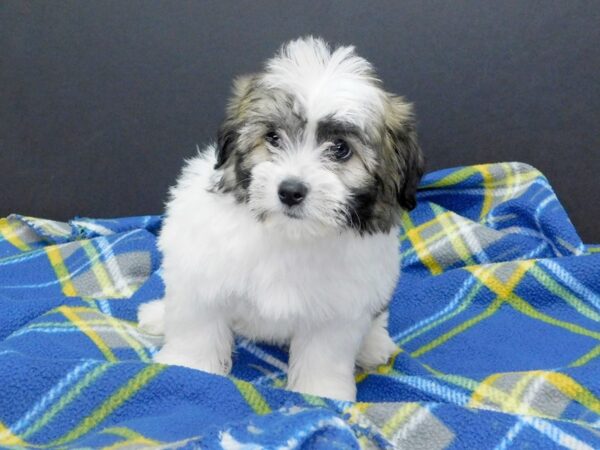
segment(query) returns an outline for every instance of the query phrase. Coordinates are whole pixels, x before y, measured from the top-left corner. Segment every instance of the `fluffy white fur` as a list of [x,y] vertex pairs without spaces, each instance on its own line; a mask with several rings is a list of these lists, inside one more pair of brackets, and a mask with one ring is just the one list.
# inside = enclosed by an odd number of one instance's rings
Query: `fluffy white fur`
[[[309,122],[315,123],[318,119],[329,115],[341,119],[349,119],[363,128],[375,117],[381,117],[384,113],[385,92],[370,82],[375,81],[371,64],[363,58],[355,54],[352,46],[341,47],[332,52],[322,39],[308,38],[293,41],[284,46],[278,55],[267,63],[267,72],[263,80],[269,87],[282,89],[293,92],[304,110]],[[404,114],[409,115],[408,105]]]
[[[140,326],[152,334],[165,334],[165,344],[155,358],[157,362],[179,365],[219,374],[227,374],[231,367],[233,336],[237,334],[258,341],[289,345],[290,353],[288,389],[337,399],[355,400],[354,364],[369,368],[385,363],[396,348],[387,331],[387,305],[399,276],[398,229],[394,226],[388,232],[362,233],[340,225],[339,217],[328,214],[328,210],[349,195],[345,186],[361,183],[361,171],[348,164],[341,174],[334,175],[320,157],[314,157],[318,144],[308,137],[292,151],[257,163],[253,169],[248,202],[241,202],[229,193],[215,192],[214,187],[223,175],[221,170],[215,170],[215,148],[211,146],[189,162],[172,191],[158,245],[164,256],[163,266],[166,289],[165,300],[141,305],[139,313]],[[369,83],[370,66],[363,58],[349,57],[353,49],[346,47],[331,53],[321,41],[308,39],[289,44],[280,55],[269,62],[264,82],[297,93],[298,108],[304,110],[308,119],[307,130],[323,116],[339,115],[361,126],[369,115],[379,117],[384,114],[381,91]],[[313,186],[299,217],[289,217],[277,196],[277,185],[288,176],[299,177]],[[263,215],[258,221],[257,210]]]

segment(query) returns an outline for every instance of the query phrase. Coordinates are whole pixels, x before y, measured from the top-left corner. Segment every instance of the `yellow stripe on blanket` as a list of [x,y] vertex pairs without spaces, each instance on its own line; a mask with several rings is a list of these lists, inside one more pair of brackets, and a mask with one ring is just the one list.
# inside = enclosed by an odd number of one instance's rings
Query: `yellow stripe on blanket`
[[402,219],[405,232],[423,264],[429,269],[432,274],[436,275],[442,273],[443,269],[435,259],[422,238],[419,233],[419,228],[415,227],[408,214],[404,214]]
[[5,218],[0,218],[0,234],[10,243],[17,248],[22,251],[28,251],[32,248],[21,239],[16,231],[14,226],[9,219]]
[[542,376],[556,387],[557,389],[570,398],[580,403],[588,409],[600,415],[600,400],[589,390],[565,374],[545,371],[544,372],[540,371],[541,376]]
[[26,446],[26,443],[20,438],[12,433],[10,429],[0,422],[0,444],[8,446]]
[[109,427],[100,432],[104,434],[110,434],[124,438],[124,440],[107,447],[105,447],[105,450],[111,450],[124,447],[135,446],[139,446],[144,448],[151,447],[161,446],[163,442],[148,438],[140,433],[125,427]]
[[64,295],[70,297],[77,296],[77,292],[71,280],[70,275],[61,255],[58,246],[49,246],[44,249],[57,276],[58,280],[61,284]]
[[56,309],[60,312],[74,324],[85,334],[89,337],[104,355],[108,361],[115,362],[117,361],[117,359],[109,347],[89,324],[76,313],[74,308],[65,306],[62,306]]
[[68,433],[50,443],[49,445],[56,446],[61,445],[74,440],[84,435],[100,423],[127,400],[142,389],[149,382],[167,367],[166,366],[157,364],[152,364],[143,369],[116,392],[99,406],[96,410],[86,417],[73,429]]
[[91,269],[104,295],[112,297],[121,297],[122,295],[117,292],[113,283],[100,258],[99,254],[91,242],[88,240],[80,242],[82,247],[91,262]]
[[235,378],[231,378],[234,384],[250,407],[259,415],[264,415],[270,413],[271,409],[265,399],[251,383]]

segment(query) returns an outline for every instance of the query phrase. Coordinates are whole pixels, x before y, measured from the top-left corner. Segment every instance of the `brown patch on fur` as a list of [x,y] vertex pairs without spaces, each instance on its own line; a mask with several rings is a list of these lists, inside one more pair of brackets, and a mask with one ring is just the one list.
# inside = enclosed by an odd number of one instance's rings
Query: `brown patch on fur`
[[416,205],[416,193],[418,185],[424,171],[424,158],[417,141],[417,136],[411,105],[405,102],[402,98],[389,94],[389,101],[385,116],[385,124],[382,153],[382,163],[379,168],[379,173],[386,186],[386,197],[394,196],[399,205],[406,210],[412,210]]
[[411,105],[399,97],[387,93],[388,97],[383,126],[380,132],[380,137],[376,145],[378,149],[378,162],[372,174],[372,182],[366,186],[354,190],[352,199],[350,203],[350,225],[362,232],[387,232],[394,226],[399,225],[401,215],[403,210],[412,210],[416,205],[416,190],[424,169],[424,163],[422,153],[418,145]]

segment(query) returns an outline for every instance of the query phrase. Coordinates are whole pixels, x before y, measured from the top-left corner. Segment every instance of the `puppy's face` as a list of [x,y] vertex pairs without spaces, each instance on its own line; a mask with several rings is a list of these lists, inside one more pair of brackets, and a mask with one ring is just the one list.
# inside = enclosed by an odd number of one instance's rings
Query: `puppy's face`
[[235,194],[239,202],[245,203],[259,221],[293,234],[322,234],[332,230],[352,228],[361,233],[385,232],[398,223],[401,210],[414,208],[416,188],[422,172],[422,156],[416,141],[410,106],[398,98],[383,91],[368,62],[354,54],[353,47],[342,47],[332,52],[322,40],[307,38],[288,43],[268,64],[264,73],[238,78],[219,137],[216,169],[224,170],[219,189]]

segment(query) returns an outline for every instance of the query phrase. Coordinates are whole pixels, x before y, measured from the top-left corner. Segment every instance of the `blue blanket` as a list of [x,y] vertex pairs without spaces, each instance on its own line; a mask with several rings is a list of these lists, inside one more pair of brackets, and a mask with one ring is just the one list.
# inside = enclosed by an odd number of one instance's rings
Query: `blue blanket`
[[583,244],[544,176],[530,166],[514,162],[444,170],[427,175],[421,184],[418,208],[404,217],[405,232],[399,239],[403,273],[391,303],[390,331],[399,349],[391,362],[372,373],[357,373],[358,403],[346,403],[284,391],[287,354],[280,349],[238,339],[231,377],[222,377],[180,367],[168,367],[150,362],[160,342],[136,327],[136,309],[141,303],[162,297],[163,289],[156,238],[161,222],[158,216],[100,220],[79,218],[66,223],[14,215],[0,221],[0,444],[5,447],[191,447],[238,449],[283,448],[491,448],[600,448],[600,248]]

